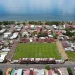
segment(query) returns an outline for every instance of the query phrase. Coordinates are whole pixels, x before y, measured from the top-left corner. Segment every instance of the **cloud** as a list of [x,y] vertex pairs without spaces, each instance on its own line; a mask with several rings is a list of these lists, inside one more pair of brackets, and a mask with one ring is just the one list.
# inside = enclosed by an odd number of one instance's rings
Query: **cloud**
[[[18,13],[21,12],[26,9],[27,5],[26,5],[27,2],[26,2],[27,0],[3,0],[2,3],[3,6],[8,12],[15,13],[15,12],[18,12]],[[21,10],[22,10],[22,11]]]
[[2,9],[6,11],[6,12],[13,13],[32,13],[30,12],[36,13],[34,12],[41,13],[41,12],[44,13],[45,12],[46,13],[51,12],[49,13],[54,13],[55,10],[56,12],[55,13],[69,14],[75,14],[74,12],[75,10],[75,0],[0,0],[0,12]]
[[58,7],[60,11],[61,9],[62,14],[74,14],[75,6],[75,0],[58,0]]
[[42,11],[46,10],[50,8],[50,4],[52,0],[1,0],[0,2],[3,7],[9,12],[13,13],[16,12],[16,13],[19,12],[17,13],[22,12],[20,13],[24,12],[28,12],[34,10],[35,11],[42,10]]

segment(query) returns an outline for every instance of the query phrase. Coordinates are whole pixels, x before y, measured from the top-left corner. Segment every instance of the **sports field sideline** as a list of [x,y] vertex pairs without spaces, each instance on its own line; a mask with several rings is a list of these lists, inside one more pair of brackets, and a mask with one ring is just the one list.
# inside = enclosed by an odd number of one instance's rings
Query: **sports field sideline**
[[60,59],[60,55],[58,51],[57,47],[55,43],[20,43],[17,48],[16,53],[14,55],[13,59],[26,58],[53,58]]

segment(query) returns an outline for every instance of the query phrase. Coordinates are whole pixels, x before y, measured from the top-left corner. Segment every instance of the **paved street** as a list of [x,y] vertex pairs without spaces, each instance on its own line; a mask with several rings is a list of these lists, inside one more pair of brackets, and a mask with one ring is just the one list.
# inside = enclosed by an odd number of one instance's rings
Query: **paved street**
[[[45,67],[46,64],[0,64],[0,68],[10,68],[8,67],[17,68],[40,68],[40,69]],[[75,67],[75,64],[70,65],[72,64],[48,64],[52,67],[71,67],[71,68]]]
[[[46,64],[0,64],[0,70],[1,68],[4,73],[6,69],[9,68],[17,68],[15,69],[20,68],[36,68],[40,69],[44,68]],[[75,64],[71,65],[69,64],[49,64],[51,68],[52,67],[63,67],[68,68],[66,67],[74,68],[75,66]]]

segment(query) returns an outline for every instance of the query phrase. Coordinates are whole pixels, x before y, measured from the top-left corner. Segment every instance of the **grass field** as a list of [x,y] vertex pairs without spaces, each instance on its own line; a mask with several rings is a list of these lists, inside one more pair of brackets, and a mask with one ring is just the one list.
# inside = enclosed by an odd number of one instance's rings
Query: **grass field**
[[14,53],[14,58],[12,59],[26,58],[53,58],[60,59],[60,55],[58,51],[57,47],[55,43],[26,43],[22,44],[19,44],[17,48],[15,55]]
[[68,56],[70,61],[75,61],[75,52],[66,52]]

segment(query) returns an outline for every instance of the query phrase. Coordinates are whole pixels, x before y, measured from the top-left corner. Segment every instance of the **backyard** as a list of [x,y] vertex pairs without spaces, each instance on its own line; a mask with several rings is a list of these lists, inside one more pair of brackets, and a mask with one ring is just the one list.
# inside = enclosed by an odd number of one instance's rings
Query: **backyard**
[[75,61],[75,52],[66,52],[70,61]]

